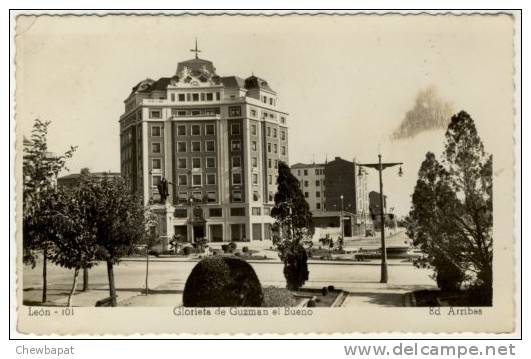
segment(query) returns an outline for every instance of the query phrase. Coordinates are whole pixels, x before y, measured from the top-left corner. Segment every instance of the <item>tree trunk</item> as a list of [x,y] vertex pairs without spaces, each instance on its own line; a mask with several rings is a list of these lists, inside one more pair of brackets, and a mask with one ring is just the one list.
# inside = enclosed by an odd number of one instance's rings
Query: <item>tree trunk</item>
[[76,289],[78,276],[79,272],[79,268],[75,268],[74,273],[74,277],[72,287],[68,297],[67,307],[71,307],[72,299]]
[[43,251],[43,269],[42,274],[43,278],[42,297],[42,303],[44,304],[47,300],[47,248],[48,247],[44,246]]
[[82,291],[86,291],[88,290],[89,282],[89,272],[88,268],[84,267],[83,268],[83,286]]
[[116,307],[117,305],[116,292],[114,278],[113,268],[113,264],[111,260],[107,260],[107,269],[109,285],[109,295],[111,299],[111,305],[112,307]]
[[147,254],[146,257],[146,269],[145,286],[145,290],[147,296],[149,293],[148,277],[149,275],[149,254]]

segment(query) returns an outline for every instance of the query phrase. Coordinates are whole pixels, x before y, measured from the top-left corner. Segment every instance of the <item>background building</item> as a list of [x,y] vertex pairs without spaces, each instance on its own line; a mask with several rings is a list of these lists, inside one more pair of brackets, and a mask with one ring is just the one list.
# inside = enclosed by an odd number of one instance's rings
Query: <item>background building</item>
[[322,164],[309,164],[297,163],[290,168],[299,181],[303,192],[312,212],[316,226],[339,226],[339,219],[343,213],[344,236],[365,235],[367,229],[372,229],[372,222],[369,210],[369,200],[367,188],[367,174],[365,170],[357,167],[354,162],[335,157],[335,159]]
[[[269,215],[275,198],[278,161],[288,162],[288,137],[287,114],[277,108],[277,94],[265,80],[254,75],[245,79],[235,76],[220,77],[212,62],[198,58],[196,51],[196,58],[178,63],[175,75],[154,80],[147,79],[137,84],[124,102],[126,112],[120,117],[121,173],[131,184],[133,191],[137,191],[159,216],[159,231],[163,240],[179,235],[191,242],[201,237],[211,241],[240,241],[270,239],[273,220]],[[168,200],[162,204],[157,186],[164,177],[168,184]]]

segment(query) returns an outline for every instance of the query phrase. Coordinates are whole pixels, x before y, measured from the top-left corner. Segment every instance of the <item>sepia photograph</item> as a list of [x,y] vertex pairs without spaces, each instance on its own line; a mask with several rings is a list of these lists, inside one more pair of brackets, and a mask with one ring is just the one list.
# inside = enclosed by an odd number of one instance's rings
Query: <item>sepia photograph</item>
[[520,14],[512,11],[473,13],[289,14],[129,14],[34,14],[22,12],[13,17],[16,220],[16,273],[17,331],[32,334],[129,334],[310,333],[459,332],[512,333],[515,329],[515,219],[515,124],[520,121],[516,112],[515,57],[521,43],[516,31]]

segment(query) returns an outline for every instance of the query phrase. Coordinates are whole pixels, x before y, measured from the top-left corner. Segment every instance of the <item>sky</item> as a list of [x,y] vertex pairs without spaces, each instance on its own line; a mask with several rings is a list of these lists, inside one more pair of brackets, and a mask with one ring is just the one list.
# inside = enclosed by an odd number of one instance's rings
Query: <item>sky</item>
[[[354,16],[288,16],[278,17],[208,16],[188,16],[18,17],[16,29],[16,100],[15,114],[17,138],[29,135],[35,118],[52,121],[49,133],[49,149],[59,154],[75,144],[79,148],[66,166],[74,173],[87,166],[92,171],[119,171],[119,117],[124,111],[124,101],[133,86],[143,79],[174,75],[178,62],[193,58],[194,38],[198,39],[201,58],[212,60],[220,76],[236,75],[244,78],[253,74],[266,79],[278,93],[279,108],[289,112],[289,156],[291,165],[298,162],[323,162],[337,157],[366,163],[377,161],[380,152],[384,162],[404,162],[402,178],[398,176],[398,167],[384,170],[384,193],[388,198],[388,205],[400,216],[408,213],[419,166],[428,150],[439,154],[443,146],[444,129],[434,129],[403,140],[390,139],[414,105],[417,93],[434,87],[439,98],[457,112],[463,109],[472,115],[487,151],[494,154],[496,171],[496,152],[500,137],[512,136],[512,129],[496,124],[513,116],[513,22],[510,16],[405,16],[395,15],[377,16],[359,15]],[[369,189],[378,190],[378,174],[370,169]]]

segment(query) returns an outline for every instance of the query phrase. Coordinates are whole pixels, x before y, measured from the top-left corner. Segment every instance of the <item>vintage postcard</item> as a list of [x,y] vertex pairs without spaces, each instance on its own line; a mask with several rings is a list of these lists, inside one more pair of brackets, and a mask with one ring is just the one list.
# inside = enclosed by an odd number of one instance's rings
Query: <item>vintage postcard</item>
[[511,333],[515,331],[519,283],[517,273],[520,243],[514,223],[520,213],[517,204],[515,147],[519,125],[519,12],[480,13],[280,14],[124,14],[13,13],[12,20],[15,153],[16,208],[15,237],[11,239],[15,284],[13,310],[19,333],[70,335],[184,334],[481,333]]

